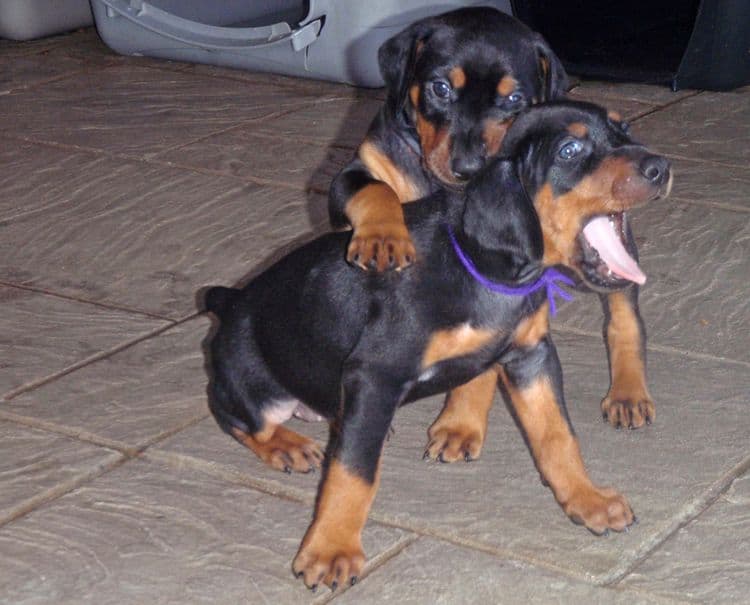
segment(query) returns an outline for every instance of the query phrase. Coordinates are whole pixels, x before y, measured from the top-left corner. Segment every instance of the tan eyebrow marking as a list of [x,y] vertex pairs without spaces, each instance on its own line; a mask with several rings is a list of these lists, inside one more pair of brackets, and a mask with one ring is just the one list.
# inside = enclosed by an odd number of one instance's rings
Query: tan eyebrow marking
[[451,83],[454,88],[462,88],[466,84],[467,78],[464,70],[458,66],[451,69],[449,73],[449,79]]
[[497,86],[497,90],[500,95],[506,97],[510,95],[516,89],[517,85],[517,81],[511,75],[506,75],[502,77]]

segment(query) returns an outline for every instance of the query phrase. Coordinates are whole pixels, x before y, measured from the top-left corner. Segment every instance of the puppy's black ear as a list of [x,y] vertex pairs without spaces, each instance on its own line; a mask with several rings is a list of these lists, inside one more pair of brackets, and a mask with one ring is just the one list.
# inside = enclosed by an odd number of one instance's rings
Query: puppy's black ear
[[508,282],[524,281],[540,267],[543,251],[543,241],[541,227],[537,214],[519,178],[515,161],[497,159],[489,164],[466,188],[466,201],[463,220],[464,245],[480,272],[497,280]]
[[384,81],[387,93],[386,106],[393,116],[397,115],[403,107],[407,97],[409,88],[413,80],[416,61],[423,44],[432,32],[434,27],[432,19],[426,19],[413,24],[400,33],[387,40],[383,43],[378,52],[378,59],[380,71]]
[[563,97],[569,86],[569,81],[565,70],[560,60],[550,47],[544,38],[539,34],[535,34],[535,39],[534,44],[537,54],[539,75],[542,86],[543,96],[542,101],[548,101]]

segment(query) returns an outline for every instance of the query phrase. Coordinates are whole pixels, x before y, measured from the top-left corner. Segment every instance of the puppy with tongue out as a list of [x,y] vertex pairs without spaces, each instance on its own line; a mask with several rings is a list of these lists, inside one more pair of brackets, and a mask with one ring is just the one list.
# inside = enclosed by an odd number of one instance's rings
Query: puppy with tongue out
[[[623,242],[624,231],[622,225],[626,218],[625,212],[605,217],[599,216],[588,221],[583,229],[584,244],[594,249],[607,270],[607,276],[616,276],[643,285],[646,280],[646,276],[641,269],[638,263],[628,251]],[[599,263],[596,267],[602,267]]]
[[672,177],[669,164],[665,158],[653,154],[629,137],[626,126],[615,113],[596,107],[597,120],[574,121],[576,104],[557,103],[555,107],[542,105],[518,117],[508,132],[503,143],[503,153],[525,159],[522,178],[527,192],[533,202],[542,227],[545,265],[561,265],[571,270],[584,285],[600,294],[605,312],[605,331],[610,363],[611,386],[601,405],[603,417],[616,427],[636,428],[651,422],[655,415],[654,406],[646,386],[645,371],[645,334],[637,303],[638,287],[646,282],[646,276],[638,263],[638,255],[627,214],[632,208],[665,197],[670,192]]

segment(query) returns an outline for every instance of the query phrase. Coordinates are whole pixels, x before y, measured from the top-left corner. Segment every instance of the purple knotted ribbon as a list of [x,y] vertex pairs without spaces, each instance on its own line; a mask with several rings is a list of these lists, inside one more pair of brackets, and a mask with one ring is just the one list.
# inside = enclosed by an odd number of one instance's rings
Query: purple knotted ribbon
[[520,286],[510,286],[492,281],[481,274],[471,260],[461,248],[450,225],[444,224],[452,244],[453,248],[462,264],[477,281],[489,290],[511,296],[527,296],[544,287],[546,288],[546,295],[549,302],[551,315],[555,316],[557,311],[555,295],[559,295],[563,300],[570,301],[574,298],[556,282],[561,282],[566,285],[573,286],[575,282],[571,279],[552,267],[547,267],[534,282]]

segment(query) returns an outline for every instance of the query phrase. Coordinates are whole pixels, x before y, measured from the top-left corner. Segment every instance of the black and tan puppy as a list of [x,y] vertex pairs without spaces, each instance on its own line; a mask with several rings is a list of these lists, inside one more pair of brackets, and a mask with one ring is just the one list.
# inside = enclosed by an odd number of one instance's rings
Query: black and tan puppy
[[[346,259],[366,271],[400,270],[410,265],[416,253],[400,207],[442,187],[459,188],[498,151],[510,119],[531,104],[564,96],[568,81],[561,63],[543,39],[515,19],[490,8],[467,8],[419,21],[384,44],[379,53],[380,67],[386,83],[387,99],[351,163],[333,180],[328,201],[332,226],[353,228]],[[604,417],[614,427],[638,428],[655,418],[655,408],[646,383],[645,332],[638,308],[638,286],[634,284],[613,296],[597,286],[605,316],[604,331],[609,357],[611,384],[600,406]],[[496,377],[487,373],[449,392],[442,412],[430,428],[425,457],[447,462],[479,458],[486,434],[486,421],[495,394]],[[639,281],[642,276],[627,274],[627,267],[614,266],[624,278]]]
[[602,289],[619,288],[624,284],[610,269],[619,262],[638,272],[632,239],[624,238],[623,217],[631,207],[666,195],[671,178],[667,161],[630,140],[620,125],[597,106],[563,102],[533,107],[516,119],[505,138],[502,155],[487,165],[463,191],[442,190],[405,209],[406,222],[414,240],[418,261],[405,273],[367,273],[347,263],[341,253],[348,233],[328,234],[294,251],[241,290],[217,287],[207,291],[206,305],[221,321],[210,347],[213,371],[209,404],[220,426],[276,469],[306,471],[319,464],[322,454],[316,443],[281,426],[302,403],[330,421],[334,430],[314,517],[292,566],[310,588],[323,582],[333,587],[356,580],[364,562],[360,536],[377,489],[382,446],[397,407],[404,403],[460,385],[488,371],[500,376],[541,474],[567,515],[596,533],[625,530],[634,520],[628,503],[616,490],[595,486],[588,477],[565,408],[559,362],[548,329],[549,300],[543,286],[557,264]]
[[567,77],[559,60],[542,38],[512,17],[490,7],[462,9],[418,21],[383,44],[379,51],[379,64],[386,86],[387,98],[354,158],[332,182],[329,199],[330,218],[334,227],[352,226],[353,234],[348,246],[348,259],[364,269],[399,269],[411,265],[415,252],[403,218],[401,204],[424,197],[439,187],[449,186],[460,187],[497,153],[510,120],[530,104],[561,97],[567,88]]

